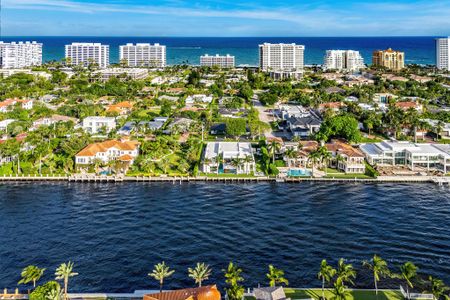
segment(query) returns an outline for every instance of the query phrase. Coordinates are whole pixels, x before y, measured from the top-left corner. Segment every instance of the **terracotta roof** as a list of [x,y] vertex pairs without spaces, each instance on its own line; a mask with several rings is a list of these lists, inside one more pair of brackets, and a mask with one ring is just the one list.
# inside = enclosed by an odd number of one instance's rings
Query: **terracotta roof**
[[417,108],[418,106],[419,105],[415,102],[409,101],[405,101],[407,102],[399,102],[395,103],[395,106],[402,109]]
[[94,143],[87,146],[76,155],[77,156],[94,156],[98,153],[101,152],[105,152],[109,149],[114,147],[120,150],[129,151],[135,150],[139,143],[136,141],[126,141],[108,140],[110,141],[106,141],[98,143]]
[[131,109],[133,108],[133,104],[128,101],[124,101],[119,103],[110,105],[107,107],[107,111],[110,112],[120,112],[124,110]]
[[133,157],[127,154],[123,155],[118,158],[118,160],[123,161],[132,161],[133,159]]
[[324,146],[331,152],[334,152],[338,154],[343,154],[349,157],[364,157],[363,153],[357,149],[345,143],[338,141],[334,142],[328,143]]
[[33,100],[25,99],[20,99],[14,98],[16,99],[7,99],[1,102],[0,103],[0,107],[5,107],[16,104],[17,103],[27,103],[32,101]]
[[186,289],[176,290],[159,293],[144,295],[143,299],[146,300],[188,300],[186,299],[193,300],[220,300],[221,298],[220,293],[217,289],[216,284],[211,286],[207,286],[195,288],[190,288]]

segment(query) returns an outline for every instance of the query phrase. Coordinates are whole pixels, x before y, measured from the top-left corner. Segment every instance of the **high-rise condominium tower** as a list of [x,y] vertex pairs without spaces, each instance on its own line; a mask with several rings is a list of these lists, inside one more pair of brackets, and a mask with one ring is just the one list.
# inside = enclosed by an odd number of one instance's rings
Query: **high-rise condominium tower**
[[166,67],[166,46],[157,43],[153,45],[146,43],[140,43],[136,44],[128,43],[128,44],[120,46],[120,61],[126,64],[131,67]]
[[104,68],[108,67],[109,63],[109,45],[103,45],[100,43],[74,43],[65,46],[65,56],[68,64],[74,65],[78,65],[87,66],[91,64],[97,64],[100,68]]
[[33,66],[37,66],[42,64],[42,50],[43,44],[39,43],[32,41],[34,42],[14,42],[8,43],[0,42],[0,64],[2,68],[7,68],[11,69],[16,68],[21,68]]
[[450,58],[449,60],[450,52],[450,37],[446,38],[442,38],[436,39],[436,65],[438,69],[443,70],[450,71]]
[[404,65],[405,53],[400,51],[393,50],[390,48],[386,50],[378,50],[373,52],[372,63],[372,65],[385,67],[391,70],[398,71],[404,68]]
[[356,71],[361,69],[365,67],[364,60],[359,51],[349,50],[327,50],[324,59],[324,63],[323,67],[325,70],[329,69],[333,69],[343,71]]

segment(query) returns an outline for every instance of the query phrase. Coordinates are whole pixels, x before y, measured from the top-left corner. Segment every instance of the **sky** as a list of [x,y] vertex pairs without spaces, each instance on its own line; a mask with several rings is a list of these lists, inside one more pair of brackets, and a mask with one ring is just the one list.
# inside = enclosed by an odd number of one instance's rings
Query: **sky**
[[209,36],[222,37],[261,36],[265,37],[276,36],[290,37],[326,36],[450,36],[450,0],[396,0],[374,1],[341,0],[192,0],[29,0],[2,0],[2,35],[7,36],[176,36]]

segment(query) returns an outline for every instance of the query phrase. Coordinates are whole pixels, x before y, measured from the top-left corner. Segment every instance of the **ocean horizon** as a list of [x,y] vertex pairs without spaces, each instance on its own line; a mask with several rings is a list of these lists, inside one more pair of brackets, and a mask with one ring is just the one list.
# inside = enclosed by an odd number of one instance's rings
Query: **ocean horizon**
[[438,36],[357,37],[140,37],[126,36],[122,37],[116,36],[111,37],[101,36],[6,36],[1,39],[6,42],[31,40],[43,43],[43,62],[58,60],[64,59],[64,45],[74,42],[97,42],[110,45],[110,63],[119,63],[119,46],[128,43],[159,43],[167,46],[167,65],[184,64],[199,65],[200,56],[206,54],[212,55],[219,54],[223,55],[228,54],[236,56],[236,65],[247,65],[254,66],[258,65],[258,45],[265,42],[274,43],[293,43],[305,45],[305,64],[309,65],[316,64],[322,64],[325,51],[334,49],[353,50],[359,50],[364,59],[366,64],[370,64],[373,50],[392,48],[405,52],[405,64],[411,64],[430,65],[435,64],[435,40]]

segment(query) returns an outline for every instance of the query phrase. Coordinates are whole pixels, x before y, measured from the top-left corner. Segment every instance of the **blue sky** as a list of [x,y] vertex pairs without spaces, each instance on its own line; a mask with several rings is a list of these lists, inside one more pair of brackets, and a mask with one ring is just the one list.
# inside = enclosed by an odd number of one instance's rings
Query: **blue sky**
[[450,35],[450,0],[430,0],[426,1],[408,0],[387,1],[297,0],[194,0],[190,1],[178,0],[3,0],[2,24],[4,35],[32,36],[47,35],[100,36],[258,36],[398,36],[406,35],[419,36],[431,35],[443,36]]

